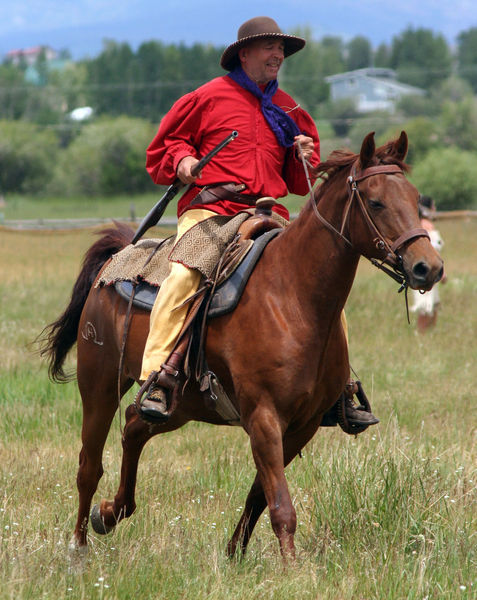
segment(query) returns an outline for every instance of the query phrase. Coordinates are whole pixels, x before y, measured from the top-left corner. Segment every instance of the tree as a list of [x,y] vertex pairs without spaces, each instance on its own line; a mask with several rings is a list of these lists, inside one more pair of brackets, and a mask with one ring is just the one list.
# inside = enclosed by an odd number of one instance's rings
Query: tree
[[283,73],[280,77],[280,83],[284,90],[288,92],[306,109],[312,113],[316,112],[319,104],[326,101],[329,96],[329,87],[324,78],[329,75],[345,71],[343,43],[340,38],[329,36],[325,37],[320,41],[313,40],[311,30],[307,28],[294,30],[293,34],[308,40],[304,49],[286,60],[283,67]]
[[131,194],[153,189],[154,185],[144,169],[145,149],[155,134],[156,127],[145,120],[123,116],[118,118],[104,118],[83,127],[80,133],[61,155],[50,190],[53,194],[60,191],[65,195],[110,195],[118,193],[127,193]]
[[28,91],[33,87],[24,81],[24,72],[19,68],[11,64],[5,64],[0,66],[0,119],[16,120],[23,116],[28,100]]
[[405,83],[426,89],[433,87],[448,77],[451,72],[451,54],[447,43],[441,34],[434,34],[431,30],[422,28],[416,29],[409,27],[400,35],[393,38],[390,61],[390,66],[397,70],[399,80]]
[[374,66],[382,68],[390,68],[390,56],[391,52],[389,47],[386,43],[381,43],[376,50],[374,54]]
[[118,43],[112,40],[104,40],[103,45],[103,50],[96,59],[86,62],[90,89],[88,104],[94,107],[98,114],[106,113],[116,115],[127,114],[133,111],[132,95],[134,80],[134,70],[135,64],[134,55],[128,43]]
[[399,125],[387,129],[377,140],[379,144],[383,144],[392,139],[397,139],[401,131],[405,130],[408,136],[409,143],[409,147],[406,161],[411,165],[416,165],[433,149],[437,147],[440,141],[438,124],[433,120],[423,116],[419,116]]
[[444,138],[446,144],[457,146],[465,150],[472,150],[477,151],[477,139],[475,135],[477,128],[477,101],[473,96],[469,96],[460,102],[447,101],[444,105],[441,118],[442,122]]
[[372,63],[372,50],[371,45],[368,39],[362,36],[356,36],[347,44],[346,49],[347,50],[346,67],[348,71],[369,67]]
[[473,27],[468,30],[463,32],[458,36],[457,41],[458,46],[457,50],[458,66],[458,72],[461,77],[470,83],[474,91],[477,92],[477,27]]
[[342,99],[329,104],[326,115],[330,121],[336,136],[343,137],[347,135],[352,126],[354,121],[358,115],[358,113],[354,99]]
[[397,103],[397,110],[406,117],[416,117],[420,116],[433,117],[437,117],[441,111],[442,101],[438,94],[430,96],[415,95],[411,94],[402,97]]
[[411,179],[421,193],[431,196],[434,200],[438,209],[442,210],[471,209],[477,207],[477,171],[475,167],[477,160],[477,154],[472,152],[465,152],[454,147],[433,149],[412,171]]
[[0,193],[10,192],[39,194],[45,191],[47,183],[50,181],[58,150],[58,143],[55,134],[50,130],[42,130],[35,125],[22,121],[9,122],[0,120]]

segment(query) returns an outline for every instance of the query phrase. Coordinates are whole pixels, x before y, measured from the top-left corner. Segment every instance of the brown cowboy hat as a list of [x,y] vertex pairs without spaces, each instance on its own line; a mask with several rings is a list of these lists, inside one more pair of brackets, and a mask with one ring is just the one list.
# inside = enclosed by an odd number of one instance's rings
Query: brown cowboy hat
[[220,63],[223,68],[230,71],[239,64],[238,52],[241,48],[258,39],[277,37],[283,39],[285,46],[284,55],[287,57],[302,49],[305,45],[306,41],[298,37],[282,33],[276,22],[268,17],[263,16],[253,18],[242,24],[238,30],[237,37],[237,41],[228,46],[222,55]]

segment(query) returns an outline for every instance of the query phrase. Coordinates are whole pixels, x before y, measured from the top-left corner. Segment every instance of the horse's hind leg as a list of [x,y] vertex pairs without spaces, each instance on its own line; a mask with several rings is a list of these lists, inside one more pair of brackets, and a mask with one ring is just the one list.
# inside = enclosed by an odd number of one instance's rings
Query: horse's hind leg
[[126,411],[126,424],[124,430],[122,443],[123,451],[120,485],[113,501],[103,499],[100,504],[94,507],[91,517],[92,526],[97,533],[104,534],[112,530],[119,521],[130,516],[136,508],[135,497],[135,489],[139,459],[145,444],[157,431],[153,432],[153,427],[146,423],[138,417],[135,407],[131,404]]
[[[99,481],[103,473],[102,458],[103,451],[113,418],[118,407],[117,386],[113,372],[107,378],[105,370],[96,377],[88,376],[83,376],[79,369],[78,376],[78,382],[83,402],[82,446],[79,458],[79,467],[77,475],[77,486],[79,494],[79,504],[77,521],[70,547],[70,551],[86,548],[87,540],[87,527],[91,502]],[[125,393],[132,384],[133,380],[127,380],[122,384],[121,395]]]
[[239,544],[243,555],[244,554],[254,528],[260,516],[266,507],[267,503],[260,480],[259,480],[258,473],[248,495],[243,513],[237,525],[233,535],[227,546],[227,553],[230,558],[234,556]]
[[126,411],[126,424],[124,430],[122,443],[123,451],[120,485],[113,501],[103,500],[93,510],[91,523],[96,532],[101,534],[108,533],[121,520],[130,516],[136,508],[135,499],[135,492],[138,464],[142,451],[147,441],[155,435],[171,431],[183,425],[184,421],[179,419],[175,414],[166,424],[155,426],[145,422],[138,416],[135,406],[131,404]]

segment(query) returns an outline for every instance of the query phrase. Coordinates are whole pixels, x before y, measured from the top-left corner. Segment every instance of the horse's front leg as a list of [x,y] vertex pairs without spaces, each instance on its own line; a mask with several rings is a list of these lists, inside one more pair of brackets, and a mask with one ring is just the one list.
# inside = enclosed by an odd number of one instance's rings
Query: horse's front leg
[[[231,539],[228,545],[227,550],[229,557],[233,556],[239,546],[244,554],[255,526],[267,503],[260,479],[258,473],[248,495],[243,513]],[[297,455],[310,440],[317,431],[321,417],[320,415],[316,415],[307,421],[304,425],[291,427],[286,431],[283,437],[283,446],[284,466],[286,467]]]
[[272,528],[278,539],[282,556],[286,559],[295,557],[294,536],[296,528],[296,513],[291,500],[284,471],[283,432],[278,417],[274,411],[265,407],[258,407],[250,417],[247,428],[250,438],[252,451],[261,484],[269,510]]

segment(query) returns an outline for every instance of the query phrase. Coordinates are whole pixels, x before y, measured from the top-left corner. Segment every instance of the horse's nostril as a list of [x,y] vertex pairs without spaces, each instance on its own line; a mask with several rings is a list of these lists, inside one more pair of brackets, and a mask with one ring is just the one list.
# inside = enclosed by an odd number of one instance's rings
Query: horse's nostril
[[429,268],[425,262],[420,262],[415,265],[414,266],[412,271],[415,278],[417,279],[424,280],[426,279],[429,272]]
[[435,283],[436,283],[441,280],[444,274],[444,266],[442,266],[436,278]]

